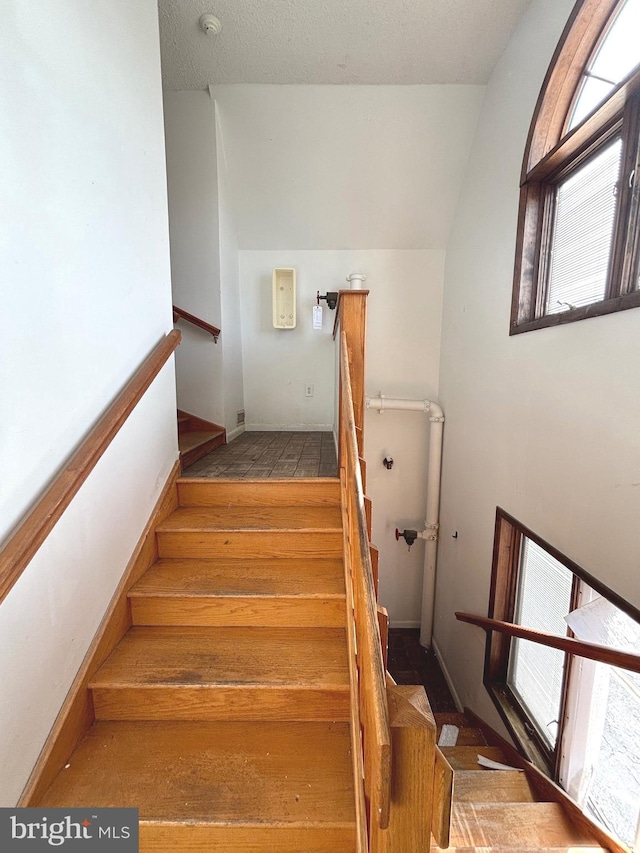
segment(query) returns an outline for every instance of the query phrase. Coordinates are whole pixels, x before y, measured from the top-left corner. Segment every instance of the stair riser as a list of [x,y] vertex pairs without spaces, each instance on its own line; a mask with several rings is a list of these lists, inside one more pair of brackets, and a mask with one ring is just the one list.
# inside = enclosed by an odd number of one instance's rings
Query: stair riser
[[219,435],[190,450],[183,454],[179,454],[183,468],[190,466],[201,458],[225,443],[225,439],[224,435]]
[[208,507],[245,506],[340,506],[340,481],[317,479],[310,483],[303,480],[293,480],[273,482],[254,481],[249,489],[244,481],[228,481],[215,479],[215,482],[178,482],[179,503],[183,507]]
[[352,853],[356,850],[355,825],[331,826],[271,826],[267,824],[251,825],[180,824],[148,823],[141,821],[140,826],[140,853],[173,853],[177,851],[199,853],[215,852],[226,853],[300,853]]
[[96,719],[140,721],[144,720],[259,721],[312,721],[319,722],[348,721],[350,717],[349,688],[318,689],[314,688],[298,689],[256,686],[211,687],[175,686],[129,687],[96,687],[92,690]]
[[186,597],[130,597],[133,624],[151,626],[227,626],[234,627],[259,625],[263,627],[345,627],[345,597],[317,599],[270,597],[236,597],[230,596],[201,598],[190,596]]
[[263,530],[249,531],[159,531],[157,535],[159,556],[163,558],[183,557],[188,558],[279,558],[312,558],[316,556],[326,558],[342,558],[342,531],[267,531]]

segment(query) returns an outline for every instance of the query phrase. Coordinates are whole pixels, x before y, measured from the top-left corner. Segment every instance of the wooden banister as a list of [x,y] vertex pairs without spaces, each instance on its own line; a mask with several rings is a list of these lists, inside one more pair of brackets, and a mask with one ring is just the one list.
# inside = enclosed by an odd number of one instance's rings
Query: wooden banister
[[640,656],[634,654],[621,651],[599,644],[582,641],[568,637],[564,637],[525,627],[512,623],[479,616],[463,612],[455,612],[456,618],[460,621],[475,625],[486,631],[496,631],[511,636],[535,642],[542,645],[592,660],[640,673]]
[[216,344],[221,331],[221,330],[211,324],[175,305],[173,305],[173,319],[176,323],[178,319],[182,319],[198,327],[212,335]]
[[342,478],[345,483],[347,510],[347,557],[353,592],[357,652],[359,715],[363,733],[365,793],[369,802],[370,832],[386,828],[389,822],[391,786],[391,743],[384,670],[369,546],[355,427],[346,338],[343,331],[341,351],[341,404],[340,433]]
[[70,457],[34,506],[0,550],[0,599],[1,603],[62,515],[109,445],[168,359],[180,342],[181,336],[180,331],[172,330],[158,343]]

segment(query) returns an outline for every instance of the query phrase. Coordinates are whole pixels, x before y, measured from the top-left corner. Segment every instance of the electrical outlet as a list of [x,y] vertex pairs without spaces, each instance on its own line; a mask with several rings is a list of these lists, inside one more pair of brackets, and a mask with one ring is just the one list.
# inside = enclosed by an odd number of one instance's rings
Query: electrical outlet
[[306,384],[305,387],[305,397],[309,398],[314,396],[314,388],[313,384]]

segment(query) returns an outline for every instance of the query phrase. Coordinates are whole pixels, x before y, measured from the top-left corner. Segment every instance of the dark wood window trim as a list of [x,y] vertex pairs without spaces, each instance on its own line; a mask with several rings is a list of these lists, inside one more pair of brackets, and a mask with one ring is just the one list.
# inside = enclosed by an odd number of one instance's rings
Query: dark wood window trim
[[[572,596],[573,606],[577,603],[579,581],[583,581],[589,586],[635,620],[640,622],[640,611],[600,581],[502,509],[497,507],[492,572],[488,617],[509,622],[514,622],[519,567],[523,536],[532,541],[565,566],[574,576]],[[537,733],[525,710],[507,684],[508,666],[511,647],[511,637],[504,633],[488,632],[485,653],[484,684],[507,728],[521,750],[532,763],[556,780],[558,777],[567,691],[575,658],[567,653],[556,749],[551,753]]]
[[[578,0],[563,33],[549,68],[535,109],[523,160],[510,331],[511,335],[562,324],[640,306],[640,291],[636,289],[639,269],[640,215],[640,177],[631,187],[627,178],[634,171],[638,176],[640,163],[640,68],[636,70],[620,83],[603,104],[577,127],[565,134],[567,119],[574,102],[583,71],[607,30],[610,21],[621,0]],[[556,314],[544,314],[546,249],[549,244],[551,209],[549,198],[561,175],[578,164],[616,130],[622,133],[624,147],[621,179],[611,260],[605,298],[595,303]]]

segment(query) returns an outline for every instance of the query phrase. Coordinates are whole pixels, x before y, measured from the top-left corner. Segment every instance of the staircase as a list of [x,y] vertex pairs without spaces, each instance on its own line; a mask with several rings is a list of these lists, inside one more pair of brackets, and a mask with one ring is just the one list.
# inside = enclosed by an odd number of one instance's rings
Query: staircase
[[[68,807],[139,807],[141,851],[197,851],[307,853],[427,853],[428,828],[423,842],[411,842],[414,817],[402,809],[407,796],[405,764],[428,792],[433,775],[433,813],[425,815],[433,833],[431,850],[558,853],[577,850],[624,852],[580,813],[573,803],[478,719],[462,714],[436,714],[437,733],[426,704],[434,739],[446,724],[458,727],[456,746],[443,746],[432,764],[406,740],[422,699],[408,698],[418,688],[398,687],[389,695],[394,751],[392,807],[408,825],[394,837],[391,826],[372,840],[359,830],[358,803],[363,791],[354,781],[351,684],[340,481],[331,479],[234,481],[179,479],[173,510],[155,528],[158,558],[128,592],[131,626],[88,683],[95,720],[43,795],[29,805]],[[477,765],[478,754],[525,770],[486,770]]]
[[[618,845],[610,844],[603,847],[601,842],[609,839],[597,838],[590,821],[567,807],[569,800],[548,780],[542,786],[538,782],[538,775],[532,770],[489,770],[478,765],[479,754],[512,767],[527,766],[527,762],[514,754],[514,750],[487,726],[478,727],[477,721],[464,714],[435,714],[438,738],[444,724],[459,727],[456,746],[441,747],[441,751],[454,772],[453,799],[451,809],[449,848],[457,853],[470,853],[480,848],[497,853],[514,853],[527,850],[542,853],[565,853],[570,850],[602,851],[606,849],[619,849]],[[432,846],[432,850],[439,851],[440,847]]]
[[[364,362],[366,291],[341,291],[338,310],[341,326],[339,442],[342,479],[224,481],[177,479],[172,472],[22,795],[21,807],[138,807],[140,818],[140,850],[161,853],[180,851],[235,853],[427,853],[432,850],[557,853],[582,850],[629,852],[588,819],[566,795],[473,715],[438,715],[437,727],[422,687],[396,685],[384,666],[382,644],[386,623],[376,605],[377,551],[371,544],[371,505],[366,496],[366,464],[362,458],[364,418]],[[5,592],[21,573],[125,419],[178,343],[174,332],[151,353],[58,478],[5,548]],[[182,462],[186,465],[226,440],[222,428],[178,412]],[[457,745],[436,749],[436,739],[444,723],[459,727]],[[479,769],[478,753],[526,771]]]
[[349,722],[350,700],[345,621],[346,614],[339,481],[178,481],[179,507],[156,528],[159,559],[128,593],[133,625],[90,682],[96,721],[41,800],[40,806],[138,806],[142,851],[198,851],[325,853],[355,850],[355,803]]
[[186,468],[221,445],[226,443],[226,430],[219,425],[178,410],[177,414],[178,428],[178,439],[181,465]]

